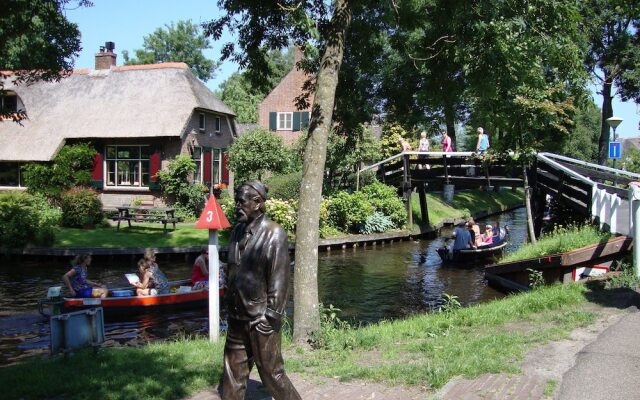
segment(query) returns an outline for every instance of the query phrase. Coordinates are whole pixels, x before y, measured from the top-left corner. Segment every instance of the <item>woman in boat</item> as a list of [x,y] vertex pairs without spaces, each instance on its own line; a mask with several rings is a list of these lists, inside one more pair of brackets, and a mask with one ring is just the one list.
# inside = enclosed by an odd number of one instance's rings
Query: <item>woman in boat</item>
[[486,224],[484,233],[481,235],[482,239],[482,246],[488,246],[493,244],[493,229],[491,225],[487,225]]
[[468,220],[468,227],[471,233],[472,238],[475,247],[478,247],[482,245],[482,238],[480,230],[479,225],[475,223],[474,219],[471,216]]
[[97,282],[92,281],[87,278],[87,271],[88,267],[91,263],[92,258],[90,254],[83,254],[75,257],[72,263],[72,267],[67,273],[63,275],[62,279],[69,290],[72,297],[90,298],[95,296],[103,298],[107,296],[108,291],[104,286]]
[[140,282],[133,283],[135,284],[137,296],[142,296],[168,294],[170,293],[169,283],[165,275],[158,267],[157,263],[155,263],[155,255],[153,251],[147,250],[145,253],[145,258],[141,259],[138,263]]
[[208,248],[202,248],[201,253],[197,258],[194,263],[192,270],[192,283],[193,287],[192,290],[199,290],[207,288],[208,286],[209,273],[208,268]]

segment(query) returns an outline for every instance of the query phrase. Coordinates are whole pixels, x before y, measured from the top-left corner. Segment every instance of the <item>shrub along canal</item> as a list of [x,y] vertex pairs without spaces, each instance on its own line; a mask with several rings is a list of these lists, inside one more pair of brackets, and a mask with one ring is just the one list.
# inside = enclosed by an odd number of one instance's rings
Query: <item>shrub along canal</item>
[[[408,241],[371,247],[320,252],[319,287],[320,299],[326,306],[330,304],[342,310],[340,317],[358,323],[370,323],[385,319],[393,319],[436,309],[441,305],[443,293],[457,296],[463,306],[503,297],[502,293],[487,286],[482,268],[460,269],[442,265],[436,251],[444,242],[443,238],[432,240]],[[6,365],[24,358],[48,352],[49,338],[48,320],[37,314],[37,301],[45,295],[48,286],[61,285],[61,277],[69,268],[68,262],[30,263],[22,261],[15,264],[4,259],[0,268],[0,365]],[[106,322],[105,329],[108,346],[137,345],[156,340],[184,335],[206,335],[208,326],[206,309],[176,312],[170,315],[159,313]],[[126,258],[116,259],[96,258],[89,269],[89,278],[106,284],[110,287],[127,286],[123,273],[134,272],[136,259]],[[511,233],[508,251],[512,251],[521,246],[526,236],[526,212],[521,208],[478,222],[510,226]],[[186,263],[181,256],[168,260],[159,259],[160,266],[170,279],[183,279],[191,274],[191,263]],[[442,236],[451,235],[451,228],[442,230]]]

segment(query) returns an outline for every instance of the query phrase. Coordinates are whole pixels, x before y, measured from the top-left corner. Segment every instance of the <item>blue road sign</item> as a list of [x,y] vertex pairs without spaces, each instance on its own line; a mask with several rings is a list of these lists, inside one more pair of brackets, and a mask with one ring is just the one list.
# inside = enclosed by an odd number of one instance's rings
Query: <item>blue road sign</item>
[[619,142],[609,142],[609,158],[612,159],[621,159],[621,143]]

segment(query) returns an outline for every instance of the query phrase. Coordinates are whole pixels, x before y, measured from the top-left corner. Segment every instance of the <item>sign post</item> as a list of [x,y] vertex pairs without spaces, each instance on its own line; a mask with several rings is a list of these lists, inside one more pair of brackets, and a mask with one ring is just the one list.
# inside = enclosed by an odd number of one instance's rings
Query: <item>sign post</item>
[[215,197],[211,195],[197,222],[195,227],[199,229],[209,229],[208,254],[209,252],[209,280],[208,284],[209,288],[208,304],[209,314],[209,337],[211,342],[217,342],[219,338],[220,315],[219,304],[220,291],[219,284],[220,268],[218,248],[218,238],[217,231],[221,229],[225,229],[231,226]]

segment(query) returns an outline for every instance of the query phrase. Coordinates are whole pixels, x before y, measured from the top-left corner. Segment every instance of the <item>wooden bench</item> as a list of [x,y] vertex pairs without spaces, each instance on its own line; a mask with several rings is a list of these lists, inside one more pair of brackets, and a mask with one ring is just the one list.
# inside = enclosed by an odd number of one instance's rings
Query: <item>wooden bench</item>
[[120,223],[125,220],[131,228],[131,222],[158,222],[163,223],[163,232],[167,233],[167,224],[172,224],[175,231],[176,227],[176,223],[179,219],[174,216],[175,209],[171,208],[159,208],[147,206],[132,207],[128,206],[117,207],[118,215],[111,218],[114,221],[118,221],[117,228],[119,232]]

